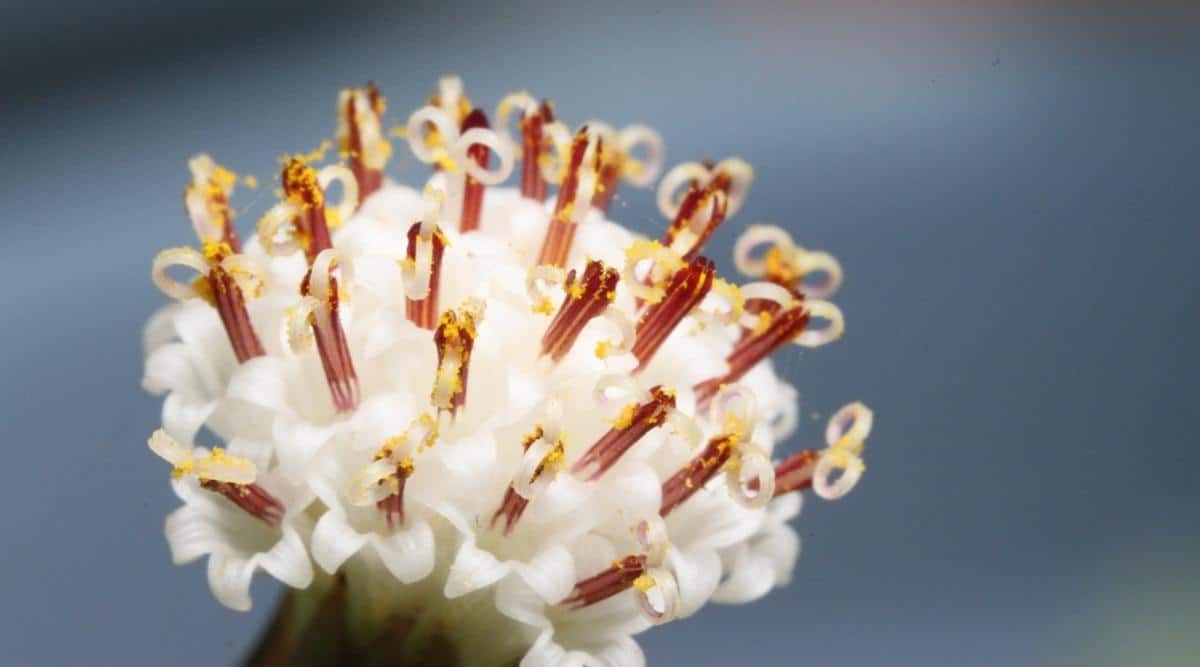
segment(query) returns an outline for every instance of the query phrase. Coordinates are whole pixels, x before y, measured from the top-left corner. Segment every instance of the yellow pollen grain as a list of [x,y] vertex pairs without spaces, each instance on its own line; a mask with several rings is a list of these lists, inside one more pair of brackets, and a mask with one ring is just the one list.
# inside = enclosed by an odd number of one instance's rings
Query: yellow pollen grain
[[629,404],[624,407],[621,413],[611,422],[614,428],[622,430],[628,428],[632,425],[637,406],[636,404]]
[[611,352],[612,342],[605,340],[601,340],[596,343],[594,354],[599,359],[606,359]]
[[388,135],[397,138],[406,139],[408,135],[408,131],[406,126],[395,126],[388,129]]
[[644,574],[635,579],[632,584],[634,588],[643,593],[646,593],[655,587],[655,582],[652,576]]
[[258,186],[258,181],[256,177],[252,175],[246,175],[241,179],[244,186],[250,189],[256,189]]

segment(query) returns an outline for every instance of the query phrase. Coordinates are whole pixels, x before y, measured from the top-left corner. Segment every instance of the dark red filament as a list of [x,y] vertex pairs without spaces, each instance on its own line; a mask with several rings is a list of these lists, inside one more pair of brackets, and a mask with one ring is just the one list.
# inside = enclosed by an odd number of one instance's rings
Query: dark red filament
[[[508,535],[523,514],[529,503],[529,499],[522,497],[510,484],[506,490],[500,506],[491,518],[490,526],[494,528],[498,520],[503,517],[504,521],[503,534]],[[544,436],[544,429],[539,425],[534,431],[524,437],[522,441],[523,450],[527,451],[532,443]],[[535,478],[544,471],[544,462],[535,468]]]
[[798,304],[775,315],[766,330],[761,333],[746,336],[736,344],[727,359],[729,370],[725,375],[710,379],[695,385],[697,405],[700,409],[705,408],[722,385],[735,382],[757,364],[782,346],[791,342],[805,329],[810,319],[808,311]]
[[[467,173],[464,173],[464,191],[460,231],[465,232],[478,229],[486,187]],[[485,112],[481,109],[475,108],[462,120],[460,132],[464,133],[473,128],[490,128]],[[484,170],[488,169],[490,150],[482,144],[474,144],[467,148],[467,159],[472,160]]]
[[[774,497],[791,492],[807,491],[812,486],[815,467],[822,452],[815,450],[803,450],[786,459],[775,466],[775,480]],[[758,491],[758,480],[754,479],[748,485],[751,491]]]
[[307,258],[310,264],[321,251],[333,247],[325,215],[324,194],[318,182],[315,170],[298,158],[291,158],[286,163],[283,170],[282,181],[285,197],[299,206],[300,210],[293,222],[300,234],[302,244]]
[[562,604],[572,609],[580,609],[602,601],[630,589],[634,583],[646,570],[646,557],[642,555],[629,555],[622,559],[614,562],[610,567],[591,577],[577,582],[571,595],[562,601]]
[[446,353],[449,349],[457,350],[461,363],[458,369],[458,389],[450,398],[448,410],[453,414],[457,414],[466,403],[469,375],[470,359],[476,334],[474,318],[469,314],[460,315],[451,309],[442,314],[434,334],[434,341],[437,348],[439,372],[444,365]]
[[272,526],[279,525],[285,514],[285,509],[281,502],[263,488],[257,484],[237,484],[206,479],[201,479],[200,486],[205,489],[221,495],[252,516]]
[[581,278],[577,276],[576,270],[571,270],[566,281],[566,294],[561,306],[542,339],[542,354],[557,362],[567,354],[588,322],[602,314],[615,297],[616,289],[620,276],[618,271],[597,260],[588,261]]
[[614,146],[605,146],[598,144],[597,150],[599,167],[598,172],[597,185],[591,201],[591,206],[606,214],[616,193],[621,176],[623,166],[624,156],[619,149]]
[[664,483],[662,489],[662,502],[659,515],[665,517],[672,511],[710,481],[729,460],[734,452],[735,444],[735,436],[722,435],[713,438],[708,442],[704,450]]
[[550,221],[538,261],[538,265],[564,266],[571,247],[576,230],[576,220],[580,214],[573,208],[579,184],[580,172],[588,145],[588,131],[585,125],[577,133],[572,141],[567,169],[557,197],[555,209]]
[[[329,291],[328,302],[319,307],[312,315],[312,327],[322,365],[335,407],[339,413],[352,411],[356,408],[360,398],[359,383],[343,328],[340,322],[339,305],[340,298],[337,280],[331,275],[329,279]],[[311,267],[301,284],[301,295],[309,295]]]
[[[424,299],[415,300],[406,298],[406,313],[408,319],[420,328],[432,330],[435,326],[438,316],[438,301],[441,267],[446,241],[440,229],[435,226],[430,239],[432,260],[429,281],[429,290]],[[408,230],[407,261],[415,262],[422,223],[418,222],[413,224]]]
[[588,481],[597,479],[609,469],[634,445],[651,430],[664,424],[676,403],[675,394],[666,390],[661,385],[650,388],[651,399],[635,407],[626,424],[623,420],[598,439],[572,467],[572,472],[577,475],[586,475]]
[[691,226],[694,218],[707,208],[708,218],[703,229],[698,233],[693,245],[683,254],[684,260],[690,260],[699,254],[711,236],[725,219],[728,209],[728,196],[729,178],[719,175],[704,188],[691,186],[681,203],[679,210],[665,234],[663,245],[671,248],[678,235]]
[[348,130],[347,144],[341,148],[350,156],[350,168],[357,182],[359,191],[359,205],[381,187],[383,178],[382,170],[372,169],[364,164],[362,158],[362,138],[356,111],[356,100],[359,93],[365,94],[372,113],[380,116],[384,108],[384,101],[374,82],[368,82],[365,91],[352,90],[346,102],[346,108],[342,110],[347,116]]
[[[402,466],[398,466],[392,478],[397,480],[398,486],[395,493],[381,500],[376,503],[377,508],[384,513],[389,531],[393,531],[403,524],[405,519],[404,508],[404,492],[407,479],[412,474],[412,469]],[[388,478],[378,482],[382,484],[390,483]]]
[[549,149],[549,142],[543,131],[544,125],[554,121],[554,110],[549,101],[543,101],[540,107],[533,113],[524,114],[521,119],[522,153],[521,196],[541,202],[545,200],[548,185],[542,175],[541,160]]
[[632,352],[639,362],[635,372],[639,372],[647,366],[657,351],[676,327],[704,298],[712,288],[715,268],[711,261],[701,255],[690,261],[688,265],[676,271],[669,281],[662,300],[647,307],[636,328],[636,336]]

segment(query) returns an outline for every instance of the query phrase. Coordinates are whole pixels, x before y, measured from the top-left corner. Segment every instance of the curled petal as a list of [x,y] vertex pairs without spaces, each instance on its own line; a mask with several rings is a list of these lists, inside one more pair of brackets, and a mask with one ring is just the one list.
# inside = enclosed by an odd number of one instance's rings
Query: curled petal
[[637,589],[639,606],[646,618],[655,624],[661,624],[672,620],[678,615],[680,600],[679,589],[675,578],[667,569],[658,567],[648,569],[634,584]]
[[844,332],[845,326],[843,315],[837,306],[829,302],[821,300],[814,300],[805,302],[805,307],[812,317],[821,318],[828,321],[828,325],[820,329],[807,328],[795,338],[795,343],[801,346],[811,348],[819,347],[839,339]]
[[665,562],[670,545],[666,525],[663,519],[659,516],[652,516],[638,521],[634,527],[635,537],[646,558],[646,562],[651,566],[658,566]]
[[[296,237],[294,226],[294,220],[301,212],[299,206],[293,202],[285,201],[272,206],[259,221],[257,227],[259,240],[267,254],[274,256],[283,256],[290,255],[301,249]],[[281,239],[281,230],[283,234]]]
[[602,341],[608,346],[624,353],[630,352],[635,340],[635,330],[633,322],[622,310],[611,305],[603,313],[604,319],[612,324],[617,331],[618,339]]
[[873,422],[873,413],[867,406],[860,402],[855,402],[842,407],[831,417],[828,423],[825,436],[827,444],[832,447],[836,445],[845,438],[853,441],[862,442],[866,440],[872,430]]
[[727,470],[726,477],[729,492],[735,501],[749,509],[758,509],[766,506],[774,496],[775,482],[774,468],[767,454],[755,443],[745,443],[740,450],[740,465],[731,467]]
[[677,165],[667,172],[659,184],[657,195],[657,204],[660,212],[668,219],[674,219],[678,213],[682,198],[678,191],[694,181],[702,183],[706,182],[711,174],[704,165],[694,162],[688,162]]
[[200,253],[191,247],[179,247],[160,251],[153,261],[151,276],[154,283],[163,293],[172,298],[183,300],[198,295],[190,283],[182,283],[170,277],[167,273],[168,269],[178,266],[192,269],[203,276],[207,275],[210,270],[209,261]]
[[700,445],[703,439],[703,434],[695,419],[678,409],[672,409],[667,417],[667,421],[671,428],[671,434],[679,437],[691,447],[694,448]]
[[323,191],[328,192],[329,185],[336,180],[342,184],[342,197],[340,203],[330,211],[327,206],[326,215],[329,219],[341,222],[347,221],[357,208],[359,197],[357,180],[350,169],[342,165],[327,165],[317,173],[318,183]]
[[[648,126],[640,125],[632,125],[624,128],[618,133],[617,140],[619,147],[626,156],[625,176],[636,187],[647,187],[655,181],[661,172],[665,159],[665,150],[664,143],[660,135]],[[645,150],[642,159],[632,158],[635,149]]]

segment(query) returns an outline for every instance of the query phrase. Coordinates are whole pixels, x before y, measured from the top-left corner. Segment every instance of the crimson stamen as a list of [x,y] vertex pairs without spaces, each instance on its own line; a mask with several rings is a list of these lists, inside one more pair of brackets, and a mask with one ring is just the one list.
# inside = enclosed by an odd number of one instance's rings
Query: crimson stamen
[[550,101],[543,101],[540,107],[535,112],[522,115],[520,123],[522,138],[522,158],[521,193],[522,197],[533,199],[540,202],[545,200],[547,189],[547,183],[541,173],[542,159],[547,155],[550,145],[543,132],[544,125],[554,121],[554,111]]
[[[416,300],[406,297],[406,317],[417,326],[424,329],[433,329],[438,319],[438,300],[441,266],[446,243],[446,239],[436,224],[428,241],[431,245],[431,253],[432,261],[430,271],[428,292],[424,298]],[[422,222],[412,224],[407,234],[408,243],[406,261],[415,264],[420,240]]]
[[448,310],[442,314],[434,333],[434,340],[438,356],[438,368],[430,400],[438,409],[455,414],[466,404],[470,359],[477,333],[477,319],[482,314],[468,305],[458,311]]
[[639,372],[645,368],[673,330],[704,298],[712,288],[715,267],[712,262],[700,255],[672,275],[666,288],[662,300],[647,307],[636,328],[636,337],[631,351],[640,362],[634,372]]
[[577,272],[573,268],[568,275],[565,287],[566,293],[561,306],[542,339],[542,354],[557,362],[567,354],[586,325],[590,320],[602,314],[615,297],[620,275],[618,271],[597,260],[588,261],[581,278],[577,278]]
[[[691,231],[696,237],[691,246],[686,252],[681,253],[684,259],[689,261],[698,255],[714,232],[725,219],[728,211],[728,190],[731,182],[728,176],[721,173],[703,189],[692,185],[681,202],[679,210],[666,232],[662,244],[672,249],[676,240],[684,231]],[[691,229],[695,217],[705,211],[709,214],[702,230],[698,234]]]
[[[464,177],[464,189],[460,231],[465,232],[478,229],[486,186],[472,177],[468,172]],[[461,124],[461,132],[466,133],[469,129],[480,128],[488,129],[490,125],[483,109],[475,108],[463,120]],[[474,144],[467,148],[467,159],[474,160],[484,171],[488,169],[490,152],[488,148],[481,144]]]
[[224,259],[234,253],[227,243],[205,243],[205,255],[209,262],[210,270],[203,282],[197,281],[196,287],[203,286],[200,292],[217,310],[238,362],[243,363],[253,358],[266,355],[264,349],[251,323],[246,306],[245,295],[235,280],[221,264]]
[[[359,383],[350,353],[345,333],[340,321],[340,296],[337,279],[332,275],[333,266],[330,266],[329,291],[326,302],[317,307],[312,314],[312,328],[323,368],[337,412],[348,412],[356,409],[360,396]],[[312,273],[311,266],[301,283],[300,291],[303,296],[310,296]]]
[[738,436],[724,434],[711,439],[703,450],[662,485],[662,501],[659,514],[664,517],[689,498],[717,474],[733,455]]
[[572,467],[572,473],[579,475],[587,473],[586,480],[591,481],[597,479],[609,469],[634,445],[651,430],[663,425],[676,405],[676,397],[674,392],[657,385],[649,390],[651,397],[644,403],[629,406],[618,418],[611,429],[598,439]]
[[310,264],[321,251],[333,247],[325,215],[325,195],[319,184],[316,171],[299,157],[294,157],[287,160],[282,173],[282,184],[286,199],[296,204],[300,210],[294,221],[303,249]]
[[285,515],[285,509],[281,502],[259,485],[255,483],[249,484],[238,484],[207,479],[200,479],[200,486],[205,489],[221,495],[252,516],[271,526],[278,526]]
[[580,609],[602,601],[632,588],[635,581],[645,573],[647,559],[645,555],[629,555],[622,559],[613,561],[610,567],[595,575],[577,582],[571,595],[560,603],[571,609]]
[[550,221],[538,261],[538,265],[564,266],[576,232],[577,216],[579,212],[575,211],[575,202],[580,180],[580,173],[589,141],[588,128],[585,126],[576,133],[570,148],[570,155],[565,176],[558,192],[555,209]]
[[381,168],[367,165],[364,159],[363,129],[359,123],[359,104],[363,102],[369,113],[373,114],[375,124],[380,127],[382,116],[386,109],[386,103],[374,82],[368,82],[366,89],[351,89],[343,92],[343,103],[340,110],[346,129],[345,135],[339,136],[340,150],[349,156],[349,166],[358,184],[360,205],[369,196],[382,186],[383,172]]
[[758,363],[784,345],[792,341],[803,332],[810,320],[810,315],[801,303],[771,317],[770,324],[760,333],[756,333],[746,336],[736,344],[727,358],[729,371],[724,375],[701,382],[695,386],[697,405],[702,408],[707,406],[721,386],[735,382]]

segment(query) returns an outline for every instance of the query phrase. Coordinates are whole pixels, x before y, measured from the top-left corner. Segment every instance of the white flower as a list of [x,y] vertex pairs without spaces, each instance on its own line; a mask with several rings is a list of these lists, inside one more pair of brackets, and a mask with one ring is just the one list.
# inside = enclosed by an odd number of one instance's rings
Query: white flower
[[[637,125],[618,130],[594,121],[572,135],[545,104],[519,92],[500,102],[495,132],[455,79],[444,79],[430,103],[411,115],[401,132],[415,156],[436,170],[422,190],[390,182],[383,173],[393,146],[383,137],[385,103],[375,86],[344,91],[338,99],[337,143],[347,165],[310,166],[321,154],[287,158],[282,174],[282,199],[262,216],[256,237],[238,238],[229,201],[236,177],[204,156],[194,159],[185,202],[203,247],[167,249],[154,261],[153,281],[181,303],[166,307],[147,325],[145,388],[168,396],[151,448],[174,466],[174,487],[185,504],[167,519],[167,536],[177,563],[209,555],[209,581],[218,600],[235,609],[249,609],[249,580],[258,568],[299,590],[314,580],[310,559],[337,583],[314,586],[314,596],[344,586],[356,652],[402,624],[413,637],[403,648],[411,658],[436,627],[464,663],[522,658],[525,665],[641,665],[645,660],[632,634],[696,612],[709,601],[747,602],[788,581],[799,543],[787,521],[798,513],[801,490],[838,498],[862,477],[862,446],[872,426],[869,409],[853,403],[831,419],[825,451],[804,451],[773,465],[771,455],[798,423],[797,391],[777,377],[767,357],[789,343],[818,348],[842,335],[841,311],[825,300],[841,282],[841,268],[829,255],[800,249],[780,228],[753,227],[736,249],[737,266],[764,281],[738,286],[720,277],[702,251],[713,230],[741,207],[754,174],[741,159],[678,165],[662,179],[657,202],[670,222],[661,242],[642,238],[607,217],[622,181],[646,187],[662,172],[663,147],[656,133]],[[192,449],[192,441],[205,426],[230,448]],[[199,274],[189,282],[172,275],[177,266]],[[343,193],[336,204],[325,197],[334,182]],[[518,170],[520,188],[499,186]],[[520,137],[508,129],[516,114]]]

